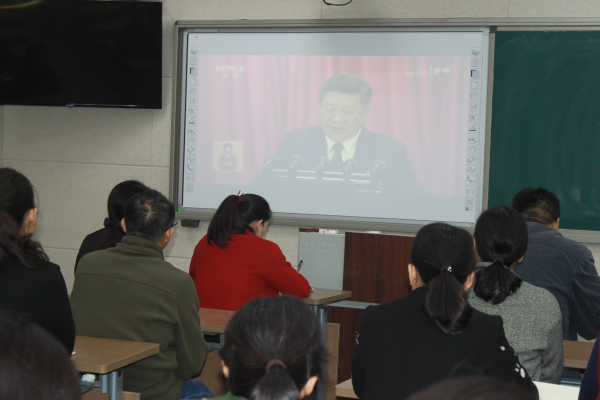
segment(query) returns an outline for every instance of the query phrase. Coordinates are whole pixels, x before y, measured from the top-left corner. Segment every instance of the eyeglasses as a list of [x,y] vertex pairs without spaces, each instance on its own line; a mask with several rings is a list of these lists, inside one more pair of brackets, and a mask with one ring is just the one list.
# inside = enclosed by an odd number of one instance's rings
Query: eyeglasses
[[169,228],[165,229],[165,232],[174,227],[179,224],[177,223],[179,222],[175,221],[174,222]]

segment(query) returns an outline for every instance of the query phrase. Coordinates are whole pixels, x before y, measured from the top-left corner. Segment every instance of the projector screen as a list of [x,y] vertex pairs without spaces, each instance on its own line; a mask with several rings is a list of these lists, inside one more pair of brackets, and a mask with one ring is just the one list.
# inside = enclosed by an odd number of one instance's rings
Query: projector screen
[[368,28],[341,29],[250,29],[241,27],[224,29],[189,28],[182,32],[180,106],[175,117],[179,120],[176,172],[177,202],[181,211],[213,211],[228,194],[255,193],[265,197],[277,215],[308,216],[315,218],[419,224],[435,221],[444,221],[463,226],[473,226],[482,208],[488,48],[489,30],[485,28],[407,29]]

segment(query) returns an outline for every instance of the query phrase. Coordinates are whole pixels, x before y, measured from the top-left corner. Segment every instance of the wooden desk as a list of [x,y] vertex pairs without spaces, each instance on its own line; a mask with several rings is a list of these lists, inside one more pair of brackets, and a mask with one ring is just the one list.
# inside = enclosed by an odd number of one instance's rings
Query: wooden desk
[[576,341],[564,340],[563,342],[564,354],[564,366],[574,368],[585,369],[591,356],[592,351],[594,344],[593,342],[580,342]]
[[319,319],[321,326],[322,334],[325,341],[327,340],[327,305],[333,303],[343,300],[348,299],[352,297],[352,292],[350,291],[315,288],[315,291],[310,293],[310,295],[306,298],[300,300],[312,307]]
[[324,305],[351,298],[353,292],[349,291],[340,290],[315,288],[315,291],[310,293],[310,294],[307,298],[301,299],[304,303],[313,306]]
[[[539,392],[539,400],[578,400],[579,388],[570,386],[553,384],[541,382],[534,382]],[[351,380],[348,380],[336,385],[336,396],[347,398],[358,399],[353,389]]]
[[225,328],[229,321],[235,313],[235,311],[225,310],[221,310],[204,308],[200,308],[199,313],[202,331],[205,332],[217,333],[224,334]]
[[123,400],[123,367],[151,356],[159,352],[159,344],[128,341],[80,336],[76,336],[74,351],[76,354],[71,357],[78,371],[99,374],[100,382],[100,392],[103,394],[108,392],[110,400]]

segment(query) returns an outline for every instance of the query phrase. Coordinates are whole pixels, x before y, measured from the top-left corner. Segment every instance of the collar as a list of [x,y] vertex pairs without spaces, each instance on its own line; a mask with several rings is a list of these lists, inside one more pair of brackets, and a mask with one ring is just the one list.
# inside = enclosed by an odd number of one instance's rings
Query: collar
[[122,238],[121,243],[117,244],[117,247],[135,247],[137,251],[140,251],[146,253],[151,254],[164,260],[163,249],[156,243],[149,239],[140,236],[130,235],[132,234],[127,234]]
[[542,225],[546,227],[548,227],[547,225],[542,222],[538,220],[527,218],[525,218],[525,221],[528,222],[536,223]]
[[[357,142],[363,128],[360,128],[357,134],[352,138],[346,141],[341,142],[345,149],[341,151],[342,159],[344,162],[351,158],[353,158],[356,151]],[[333,156],[333,151],[332,147],[336,142],[332,140],[326,135],[325,136],[327,147],[327,157],[331,160]]]

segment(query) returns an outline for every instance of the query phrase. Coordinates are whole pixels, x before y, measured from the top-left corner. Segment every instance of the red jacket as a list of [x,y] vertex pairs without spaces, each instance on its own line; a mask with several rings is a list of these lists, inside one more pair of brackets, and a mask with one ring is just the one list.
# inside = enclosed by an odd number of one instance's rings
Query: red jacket
[[248,301],[261,297],[275,297],[280,293],[293,295],[300,298],[307,297],[310,293],[311,288],[307,280],[295,270],[285,258],[278,245],[270,241],[260,238],[253,233],[247,230],[245,234],[232,234],[232,241],[228,241],[229,246],[224,249],[219,248],[212,241],[209,246],[205,235],[196,246],[191,262],[189,272],[194,281],[200,302],[200,307],[205,308],[231,310],[235,311]]

